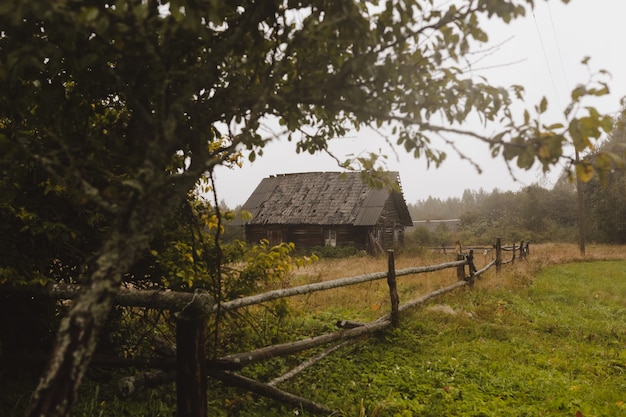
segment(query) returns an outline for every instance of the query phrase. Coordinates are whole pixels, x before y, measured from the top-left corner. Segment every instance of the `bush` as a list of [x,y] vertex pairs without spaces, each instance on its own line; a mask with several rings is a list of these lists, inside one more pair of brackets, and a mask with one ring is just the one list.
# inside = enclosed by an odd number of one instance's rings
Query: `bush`
[[346,258],[357,255],[362,252],[356,248],[352,246],[339,246],[335,247],[329,246],[317,246],[307,249],[307,254],[310,255],[316,254],[319,258],[331,258],[333,259]]

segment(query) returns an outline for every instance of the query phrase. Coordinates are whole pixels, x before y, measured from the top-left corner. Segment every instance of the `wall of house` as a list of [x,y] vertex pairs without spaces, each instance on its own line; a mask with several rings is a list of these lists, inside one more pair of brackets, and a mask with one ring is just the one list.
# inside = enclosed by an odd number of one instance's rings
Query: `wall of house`
[[359,250],[368,250],[368,228],[361,226],[355,226],[346,225],[342,226],[339,226],[336,228],[337,232],[337,246],[350,246],[354,247]]
[[296,248],[307,248],[324,245],[327,231],[329,228],[335,230],[336,242],[336,246],[352,246],[360,250],[368,250],[368,227],[357,227],[349,225],[332,225],[328,226],[316,225],[246,225],[245,234],[247,243],[257,243],[262,239],[268,239],[273,246],[283,241],[296,243]]
[[288,229],[287,240],[295,243],[297,248],[309,248],[315,246],[320,246],[324,244],[323,228],[319,225],[301,225],[288,225]]
[[379,220],[373,230],[374,235],[376,236],[381,247],[379,248],[384,250],[393,248],[403,246],[404,242],[405,227],[402,223],[393,199],[389,198],[386,202]]
[[266,239],[270,242],[271,245],[276,245],[284,241],[288,243],[287,235],[288,237],[288,228],[284,225],[245,225],[245,236],[246,242],[253,244],[258,244],[261,240]]

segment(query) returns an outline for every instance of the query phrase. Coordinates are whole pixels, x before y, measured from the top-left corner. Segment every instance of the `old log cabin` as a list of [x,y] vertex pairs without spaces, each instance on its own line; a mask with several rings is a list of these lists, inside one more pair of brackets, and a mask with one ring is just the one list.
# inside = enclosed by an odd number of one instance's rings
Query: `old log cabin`
[[398,172],[383,173],[391,186],[375,187],[368,185],[367,176],[358,172],[310,172],[271,176],[262,180],[241,209],[251,214],[251,218],[244,220],[238,219],[237,223],[244,226],[247,243],[256,243],[265,238],[273,245],[282,242],[294,242],[297,248],[309,248],[317,246],[350,246],[372,253],[403,245],[405,228],[413,224],[402,193]]

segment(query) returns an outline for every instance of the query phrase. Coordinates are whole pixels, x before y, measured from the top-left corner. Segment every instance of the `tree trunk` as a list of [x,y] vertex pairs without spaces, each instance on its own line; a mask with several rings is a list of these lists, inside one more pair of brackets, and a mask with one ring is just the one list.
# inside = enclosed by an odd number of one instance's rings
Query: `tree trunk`
[[119,211],[92,264],[88,265],[85,279],[89,283],[73,302],[68,314],[63,318],[59,327],[54,348],[46,370],[35,391],[27,417],[59,417],[68,415],[77,398],[77,394],[96,347],[99,334],[114,304],[114,300],[118,293],[122,277],[132,266],[144,250],[148,248],[153,234],[170,214],[175,206],[181,203],[186,196],[187,191],[196,182],[190,177],[188,186],[175,190],[161,182],[159,187],[156,179],[147,187],[139,192]]
[[115,227],[104,242],[95,262],[89,267],[93,269],[89,276],[91,284],[85,288],[74,301],[66,317],[62,319],[56,338],[56,343],[46,370],[34,394],[30,409],[27,415],[31,417],[52,417],[68,415],[77,397],[78,390],[96,347],[99,333],[114,304],[114,299],[118,292],[122,276],[132,265],[138,255],[149,244],[149,235],[145,228],[136,223],[136,228],[129,228],[124,222]]
[[[576,179],[577,205],[578,221],[578,239],[580,255],[584,257],[586,252],[585,227],[586,218],[585,217],[584,200],[583,189],[582,191],[583,183],[577,174]],[[579,161],[579,153],[577,149],[575,152],[575,159],[578,164]]]

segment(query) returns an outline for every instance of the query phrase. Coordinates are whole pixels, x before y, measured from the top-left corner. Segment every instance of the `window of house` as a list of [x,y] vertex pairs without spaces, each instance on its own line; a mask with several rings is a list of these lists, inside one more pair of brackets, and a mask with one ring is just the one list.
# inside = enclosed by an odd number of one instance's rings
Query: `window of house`
[[326,229],[325,234],[325,246],[337,247],[336,246],[336,230],[334,229]]

